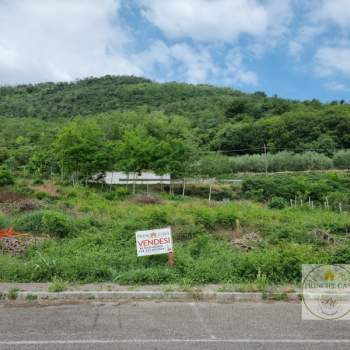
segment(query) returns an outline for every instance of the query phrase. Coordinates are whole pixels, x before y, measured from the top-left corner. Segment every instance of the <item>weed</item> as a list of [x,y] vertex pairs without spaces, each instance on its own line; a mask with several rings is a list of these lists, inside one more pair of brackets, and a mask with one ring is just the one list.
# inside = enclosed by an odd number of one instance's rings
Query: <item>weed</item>
[[67,286],[65,282],[61,279],[56,277],[54,277],[51,284],[49,286],[48,291],[51,292],[61,292],[65,290],[66,290]]
[[38,296],[36,295],[31,294],[27,294],[26,296],[26,300],[29,301],[33,301],[38,299]]
[[12,288],[8,291],[7,296],[7,298],[10,300],[16,300],[18,296],[18,292],[21,291],[17,288]]

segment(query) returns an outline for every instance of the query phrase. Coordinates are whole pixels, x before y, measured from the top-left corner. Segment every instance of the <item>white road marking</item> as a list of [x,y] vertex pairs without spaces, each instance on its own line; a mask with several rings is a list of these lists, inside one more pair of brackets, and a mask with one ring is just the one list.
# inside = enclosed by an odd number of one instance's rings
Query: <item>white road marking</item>
[[212,331],[201,315],[200,311],[196,303],[192,303],[189,305],[191,305],[193,309],[196,316],[200,322],[205,331],[206,331],[207,335],[209,335],[211,339],[216,339],[216,338]]
[[0,341],[0,345],[38,345],[61,344],[114,344],[157,343],[247,343],[256,344],[260,343],[281,344],[306,344],[304,343],[313,344],[350,344],[350,339],[213,339],[208,339],[105,339],[77,340],[53,340],[23,341]]

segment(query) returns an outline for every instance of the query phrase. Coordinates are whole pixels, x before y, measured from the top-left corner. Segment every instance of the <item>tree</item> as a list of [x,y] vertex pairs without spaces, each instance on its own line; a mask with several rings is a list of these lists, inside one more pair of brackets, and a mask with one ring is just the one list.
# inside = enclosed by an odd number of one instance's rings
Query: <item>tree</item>
[[66,125],[59,133],[54,144],[54,148],[61,172],[63,178],[67,173],[74,183],[81,179],[86,179],[93,174],[97,172],[104,172],[112,167],[114,160],[114,145],[106,140],[102,131],[95,121],[89,120],[77,120]]
[[144,129],[139,128],[133,131],[129,131],[125,132],[123,139],[117,143],[117,161],[116,166],[121,170],[128,172],[141,172],[145,170],[151,170],[159,174],[171,173],[174,176],[179,176],[183,174],[189,161],[194,153],[194,148],[189,141],[166,137],[169,135],[163,135],[164,139],[160,140],[147,134]]
[[341,150],[336,153],[333,159],[335,167],[341,169],[350,169],[350,150]]

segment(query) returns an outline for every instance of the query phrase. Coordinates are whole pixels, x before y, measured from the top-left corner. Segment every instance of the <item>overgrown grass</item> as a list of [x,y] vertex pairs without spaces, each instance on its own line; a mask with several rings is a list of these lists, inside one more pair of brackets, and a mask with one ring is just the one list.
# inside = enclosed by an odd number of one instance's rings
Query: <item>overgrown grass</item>
[[[45,205],[44,213],[50,213],[58,221],[61,233],[63,227],[68,227],[68,234],[57,234],[55,225],[44,224],[45,230],[37,230],[36,218],[40,216],[39,227],[42,223],[43,211],[34,211],[31,215],[16,213],[5,218],[9,222],[15,224],[23,221],[27,223],[26,232],[52,234],[53,239],[45,241],[29,250],[27,254],[19,257],[0,255],[0,280],[25,282],[34,281],[53,281],[91,282],[108,281],[125,284],[139,284],[178,283],[185,286],[204,283],[253,283],[263,290],[268,283],[297,283],[300,279],[301,265],[305,263],[350,263],[349,241],[346,232],[350,231],[350,218],[346,215],[324,210],[290,209],[271,209],[248,201],[224,203],[213,202],[210,206],[207,201],[190,198],[178,200],[164,198],[162,204],[141,204],[128,200],[109,200],[98,189],[62,187],[60,198]],[[172,268],[167,265],[167,257],[163,255],[137,258],[136,254],[135,237],[136,230],[168,226],[172,226],[175,245],[175,264]],[[235,230],[237,218],[244,233],[258,232],[263,239],[253,251],[246,252],[232,246],[230,241]],[[326,242],[317,240],[311,231],[316,228],[329,231],[335,238],[336,244],[330,245]],[[66,222],[71,222],[75,229],[70,233],[70,225]],[[32,223],[27,217],[35,218]]]

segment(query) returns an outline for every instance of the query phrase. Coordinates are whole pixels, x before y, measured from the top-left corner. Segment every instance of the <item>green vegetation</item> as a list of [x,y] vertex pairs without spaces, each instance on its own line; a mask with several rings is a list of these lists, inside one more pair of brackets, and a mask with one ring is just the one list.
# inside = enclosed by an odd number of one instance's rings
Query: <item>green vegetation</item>
[[11,288],[7,293],[7,298],[10,300],[16,300],[18,296],[19,289],[17,288]]
[[66,284],[62,279],[55,277],[54,277],[51,284],[49,285],[48,290],[50,292],[63,292],[67,288]]
[[[350,105],[343,101],[323,104],[316,100],[299,102],[268,96],[261,92],[247,94],[228,88],[173,83],[159,84],[143,78],[107,76],[99,79],[91,78],[73,83],[50,83],[0,88],[0,229],[13,228],[17,232],[30,234],[32,240],[21,250],[0,255],[0,281],[52,281],[51,290],[64,290],[66,281],[79,282],[108,281],[127,284],[177,283],[186,290],[199,283],[222,283],[254,286],[258,290],[265,290],[267,285],[281,283],[299,283],[302,263],[350,263],[349,237],[350,181],[347,171],[350,167]],[[151,170],[159,174],[169,173],[176,179],[199,177],[235,178],[242,181],[216,183],[211,186],[211,200],[208,204],[209,184],[186,184],[186,196],[182,195],[183,188],[180,182],[164,188],[153,187],[151,196],[140,187],[136,196],[128,186],[114,188],[89,183],[89,176],[110,170],[122,170],[128,172]],[[172,226],[175,244],[175,265],[170,268],[164,255],[137,258],[135,248],[135,230]],[[271,176],[271,172],[289,172],[282,174]]]
[[[110,201],[100,189],[82,187],[59,186],[60,196],[53,201],[41,202],[45,209],[35,210],[31,213],[14,212],[6,217],[10,224],[26,223],[26,232],[41,236],[41,231],[52,236],[31,247],[26,253],[19,256],[0,255],[0,281],[54,281],[53,286],[63,281],[86,282],[109,281],[126,284],[178,283],[183,286],[204,283],[254,283],[261,289],[268,283],[299,283],[302,263],[348,263],[350,259],[349,241],[350,219],[348,215],[323,209],[297,208],[271,209],[251,202],[241,201],[227,203],[213,202],[209,206],[207,201],[188,197],[172,197],[160,192],[161,204],[141,204],[132,198]],[[169,268],[166,256],[136,257],[135,230],[172,225],[175,245],[175,265]],[[242,250],[230,240],[254,232],[262,238],[250,251]],[[67,234],[56,234],[63,231],[64,223],[71,221],[74,215],[75,229]],[[315,234],[315,230],[326,232],[333,240],[325,240]],[[45,215],[55,218],[50,225],[52,219],[44,220]],[[237,218],[241,224],[238,232],[236,225]]]
[[[308,205],[310,200],[317,204],[323,205],[327,201],[327,205],[338,209],[339,202],[343,204],[344,208],[350,206],[350,179],[349,175],[333,173],[319,174],[321,173],[313,173],[306,175],[289,175],[269,176],[265,177],[259,176],[252,176],[244,180],[243,185],[243,190],[245,198],[253,199],[259,201],[271,201],[272,207],[283,207],[282,203],[289,205],[291,200],[298,201],[297,205]],[[281,203],[277,206],[277,202]]]
[[[92,173],[116,168],[130,171],[153,170],[158,173],[171,173],[177,177],[198,175],[203,176],[225,176],[239,172],[319,170],[332,168],[349,169],[350,127],[350,106],[343,101],[323,104],[316,100],[299,102],[273,97],[268,97],[263,93],[245,94],[236,90],[203,85],[195,85],[172,83],[160,84],[143,78],[107,76],[99,79],[91,78],[72,83],[50,83],[12,87],[0,87],[0,162],[12,171],[24,170],[39,177],[60,174],[63,179],[74,182],[83,181]],[[268,154],[264,155],[265,148]]]
[[26,300],[29,301],[33,301],[38,299],[38,296],[33,294],[27,294],[26,296]]
[[0,169],[0,186],[10,185],[14,183],[14,180],[12,175],[8,168],[5,166],[1,166]]

